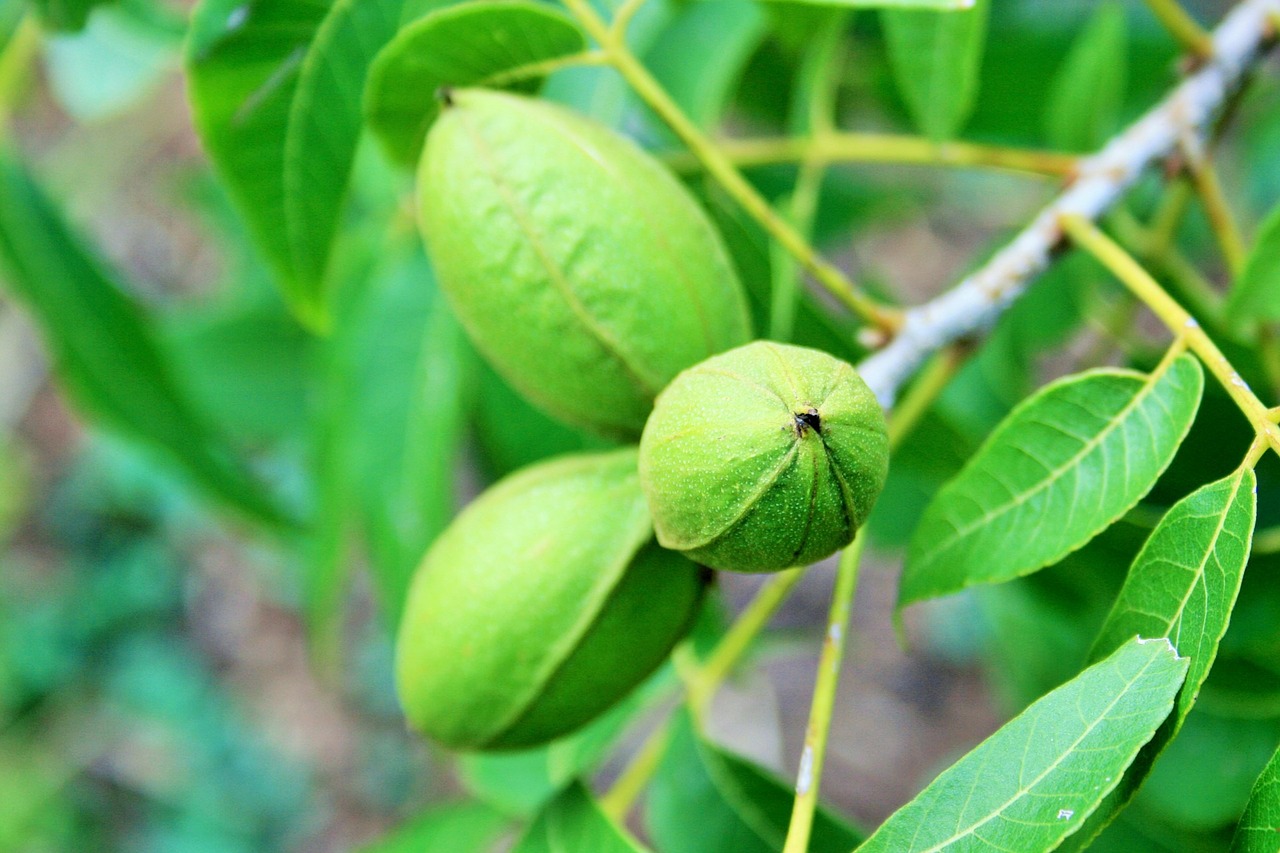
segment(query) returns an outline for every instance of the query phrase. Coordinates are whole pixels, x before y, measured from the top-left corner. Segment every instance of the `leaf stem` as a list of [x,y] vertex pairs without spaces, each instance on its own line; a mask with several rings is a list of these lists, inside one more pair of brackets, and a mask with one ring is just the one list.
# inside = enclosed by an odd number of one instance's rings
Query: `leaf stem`
[[807,852],[819,791],[836,690],[843,658],[849,614],[856,591],[860,560],[866,537],[864,532],[845,550],[840,558],[815,685],[805,742],[801,758],[792,813],[783,853],[803,853]]
[[[701,719],[714,694],[757,636],[788,597],[805,572],[804,568],[796,568],[775,574],[769,578],[719,641],[707,660],[686,678],[689,701],[695,720]],[[670,732],[670,719],[659,724],[651,733],[600,802],[605,813],[616,819],[623,818],[659,766]]]
[[1181,146],[1186,158],[1187,168],[1223,257],[1233,278],[1239,276],[1243,270],[1247,254],[1240,229],[1231,210],[1217,173],[1199,140],[1191,134],[1185,134]]
[[1105,266],[1178,337],[1185,339],[1188,347],[1197,355],[1232,398],[1260,436],[1280,454],[1280,427],[1271,421],[1267,407],[1254,394],[1233,366],[1190,314],[1173,300],[1150,275],[1128,253],[1085,218],[1075,214],[1066,214],[1059,218],[1062,227],[1075,243],[1088,251]]
[[40,37],[40,26],[34,13],[28,12],[18,24],[0,54],[0,142],[8,135],[10,117],[15,101],[20,94],[23,77],[28,71],[39,45]]
[[684,113],[665,90],[586,0],[563,0],[564,4],[588,33],[610,57],[613,66],[647,105],[669,126],[703,164],[705,168],[743,208],[838,300],[852,311],[884,332],[894,332],[900,323],[901,312],[872,300],[835,266],[819,255],[794,227],[780,217],[719,149]]
[[1147,5],[1170,34],[1192,54],[1202,59],[1211,58],[1214,50],[1211,35],[1194,20],[1176,0],[1146,0]]
[[[960,141],[934,141],[920,136],[881,133],[828,131],[804,137],[772,137],[718,141],[717,145],[724,156],[737,167],[748,167],[800,162],[845,163],[879,163],[992,169],[1058,177],[1072,176],[1081,160],[1077,155],[1044,150],[1003,147]],[[669,155],[666,162],[677,171],[692,171],[700,165],[695,155],[682,152]]]
[[585,50],[580,52],[524,64],[496,73],[473,85],[480,87],[500,87],[531,78],[542,77],[559,70],[574,67],[607,65],[610,61],[608,55],[602,50]]
[[953,344],[936,352],[920,371],[915,380],[895,407],[887,425],[890,449],[896,449],[917,424],[954,375],[966,357],[968,347],[958,344]]
[[747,607],[738,617],[694,676],[689,691],[689,701],[696,719],[702,717],[719,687],[756,637],[788,597],[805,572],[803,568],[796,568],[774,574],[760,589]]

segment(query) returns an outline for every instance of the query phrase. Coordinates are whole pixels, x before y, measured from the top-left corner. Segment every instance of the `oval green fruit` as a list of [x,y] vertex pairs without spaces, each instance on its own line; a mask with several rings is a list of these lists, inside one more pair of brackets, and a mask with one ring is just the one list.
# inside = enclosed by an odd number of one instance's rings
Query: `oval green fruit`
[[888,467],[888,442],[884,415],[873,394],[851,365],[818,350],[759,341],[713,357],[681,373],[659,397],[640,441],[640,474],[660,543],[710,567],[738,571],[771,571],[814,562],[851,543],[884,485]]
[[446,106],[430,131],[417,176],[420,223],[441,286],[478,349],[517,390],[554,416],[605,434],[632,439],[639,435],[657,394],[680,370],[751,338],[745,297],[717,232],[689,193],[654,158],[609,129],[547,102],[482,89],[448,92]]
[[658,547],[638,481],[636,449],[568,456],[526,468],[496,484],[468,506],[430,548],[414,579],[399,629],[396,686],[411,725],[454,749],[520,748],[545,742],[585,724],[624,696],[659,665],[690,625],[704,586],[701,569],[681,555]]

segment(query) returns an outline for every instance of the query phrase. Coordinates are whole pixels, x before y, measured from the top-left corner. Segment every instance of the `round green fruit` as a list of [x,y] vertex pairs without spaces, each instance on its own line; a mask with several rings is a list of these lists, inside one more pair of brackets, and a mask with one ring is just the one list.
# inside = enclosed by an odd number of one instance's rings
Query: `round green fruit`
[[746,299],[717,232],[693,198],[656,160],[611,130],[545,101],[484,90],[458,90],[447,93],[445,109],[430,131],[417,176],[420,224],[442,289],[479,350],[518,391],[552,415],[603,434],[632,439],[639,435],[658,392],[681,370],[709,356],[750,340]]
[[397,687],[409,723],[427,735],[455,749],[501,749],[526,747],[549,741],[588,722],[624,696],[660,664],[691,623],[705,584],[701,569],[681,555],[658,547],[638,481],[636,449],[564,457],[529,467],[499,482],[467,507],[431,547],[416,574],[402,618],[397,647]]
[[771,571],[814,562],[849,544],[871,510],[888,474],[888,442],[884,415],[872,392],[851,365],[818,350],[760,341],[715,356],[681,373],[659,397],[640,441],[640,474],[660,543],[710,567],[738,571]]

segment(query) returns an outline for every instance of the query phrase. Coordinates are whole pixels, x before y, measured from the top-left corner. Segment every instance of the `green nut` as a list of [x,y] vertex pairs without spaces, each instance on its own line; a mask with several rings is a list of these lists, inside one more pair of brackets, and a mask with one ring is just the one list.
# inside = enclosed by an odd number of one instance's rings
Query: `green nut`
[[888,467],[888,443],[885,419],[875,397],[851,365],[818,350],[759,341],[713,357],[681,373],[659,397],[640,441],[640,474],[659,542],[713,568],[737,571],[771,571],[814,562],[849,544],[868,515],[884,484]]
[[660,664],[691,623],[705,583],[700,569],[683,556],[657,547],[638,477],[635,447],[623,450],[568,456],[526,468],[499,482],[466,508],[432,546],[414,578],[399,631],[396,666],[398,693],[409,722],[423,733],[455,749],[505,749],[538,745],[583,725],[618,701]]
[[445,109],[430,131],[417,176],[420,223],[441,286],[478,349],[519,392],[554,416],[603,434],[632,439],[640,433],[658,392],[681,370],[709,356],[749,341],[750,327],[745,296],[717,232],[692,197],[657,161],[611,130],[545,101],[483,90],[447,92]]

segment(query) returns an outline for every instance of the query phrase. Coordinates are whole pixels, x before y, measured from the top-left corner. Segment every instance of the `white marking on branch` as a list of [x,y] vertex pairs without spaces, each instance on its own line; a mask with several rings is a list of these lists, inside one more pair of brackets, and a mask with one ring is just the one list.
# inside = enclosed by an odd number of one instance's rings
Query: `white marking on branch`
[[981,268],[938,297],[906,312],[901,329],[885,348],[865,359],[858,369],[883,406],[890,408],[901,385],[929,355],[950,343],[989,327],[1050,263],[1052,252],[1063,240],[1059,217],[1070,212],[1094,221],[1113,206],[1148,166],[1172,153],[1183,134],[1201,132],[1235,88],[1273,30],[1271,21],[1280,14],[1280,0],[1244,0],[1226,16],[1213,35],[1214,57],[1188,77],[1161,102],[1080,165],[1078,177],[1021,232]]

